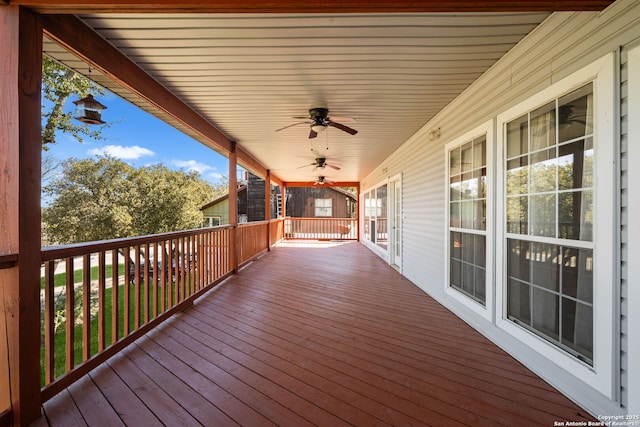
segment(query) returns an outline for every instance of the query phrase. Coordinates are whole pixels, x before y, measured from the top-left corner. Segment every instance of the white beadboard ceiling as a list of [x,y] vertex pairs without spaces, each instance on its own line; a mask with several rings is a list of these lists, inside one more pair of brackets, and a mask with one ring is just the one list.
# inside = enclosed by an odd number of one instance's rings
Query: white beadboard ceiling
[[[360,181],[422,126],[547,17],[549,13],[415,13],[405,14],[103,14],[79,16],[82,20],[120,51],[284,181],[311,181],[319,174],[335,181]],[[50,41],[45,40],[45,53],[90,77],[114,92],[189,134],[196,136],[95,71],[89,73],[89,67]],[[351,117],[356,121],[343,123],[359,131],[353,136],[332,127],[310,141],[308,125],[303,124],[275,132],[280,128],[302,121],[292,116],[304,116],[314,107],[327,107],[333,116]],[[313,172],[312,167],[298,168],[314,160],[312,149],[326,156],[329,163],[340,166],[341,170],[327,169]]]

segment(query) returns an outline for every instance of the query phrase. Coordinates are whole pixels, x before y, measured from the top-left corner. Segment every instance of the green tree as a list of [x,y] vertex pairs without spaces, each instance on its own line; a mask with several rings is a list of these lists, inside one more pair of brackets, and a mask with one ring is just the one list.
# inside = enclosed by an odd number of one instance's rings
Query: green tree
[[172,171],[161,164],[137,169],[113,157],[105,156],[94,159],[71,159],[63,162],[61,175],[42,190],[52,201],[49,207],[43,209],[43,220],[46,224],[45,235],[51,243],[63,244],[151,234],[199,227],[203,218],[199,208],[211,199],[213,189],[195,172]]
[[103,140],[102,131],[108,124],[97,127],[86,124],[73,119],[73,113],[64,109],[67,100],[72,96],[77,96],[79,100],[90,93],[105,95],[105,89],[83,76],[43,55],[43,73],[42,88],[44,101],[42,107],[42,144],[46,151],[46,144],[56,143],[56,131],[64,132],[73,136],[77,141],[82,142],[84,137],[88,137],[98,140]]

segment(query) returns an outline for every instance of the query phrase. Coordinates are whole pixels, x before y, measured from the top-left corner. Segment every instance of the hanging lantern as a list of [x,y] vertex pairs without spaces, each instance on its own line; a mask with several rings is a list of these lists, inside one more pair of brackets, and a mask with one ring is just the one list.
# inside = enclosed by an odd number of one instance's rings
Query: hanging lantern
[[86,97],[73,102],[76,106],[76,119],[84,123],[91,124],[104,124],[105,122],[101,120],[101,111],[108,108],[95,100],[90,93]]

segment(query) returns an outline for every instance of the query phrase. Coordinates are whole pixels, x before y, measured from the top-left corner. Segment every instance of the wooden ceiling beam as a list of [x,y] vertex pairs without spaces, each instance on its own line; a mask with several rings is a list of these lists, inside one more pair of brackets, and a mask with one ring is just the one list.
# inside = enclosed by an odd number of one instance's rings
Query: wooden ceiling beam
[[359,188],[360,183],[356,181],[346,181],[326,182],[322,184],[317,184],[313,181],[291,181],[289,182],[283,182],[285,187],[311,187],[319,185],[325,187],[355,187]]
[[83,13],[259,13],[401,13],[424,12],[487,12],[600,11],[612,4],[613,0],[500,0],[487,1],[449,0],[351,0],[347,2],[343,0],[324,0],[318,3],[298,0],[184,0],[178,2],[174,0],[65,0],[52,2],[45,0],[3,0],[10,4],[24,6],[35,10],[40,13],[68,14]]

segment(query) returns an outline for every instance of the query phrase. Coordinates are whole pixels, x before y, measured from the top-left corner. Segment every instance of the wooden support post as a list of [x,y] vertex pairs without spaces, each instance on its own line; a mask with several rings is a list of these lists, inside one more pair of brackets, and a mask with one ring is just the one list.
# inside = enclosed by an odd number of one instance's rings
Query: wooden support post
[[265,186],[265,221],[269,222],[267,229],[267,233],[266,240],[267,250],[270,251],[271,247],[271,227],[270,223],[271,217],[271,181],[270,176],[271,178],[270,170],[266,170],[266,175],[264,180]]
[[14,257],[16,262],[5,264],[0,270],[0,407],[0,414],[10,405],[14,426],[25,426],[40,416],[41,398],[40,389],[40,276],[41,216],[40,211],[41,149],[40,123],[42,66],[42,30],[37,16],[28,10],[17,6],[2,5],[0,9],[0,251],[0,257]]
[[238,228],[238,198],[237,175],[237,155],[236,144],[232,142],[232,148],[229,154],[229,208],[229,223],[232,227],[231,229],[229,247],[230,245],[230,267],[231,271],[236,272],[238,267],[237,226]]

